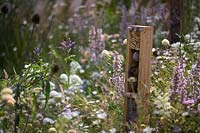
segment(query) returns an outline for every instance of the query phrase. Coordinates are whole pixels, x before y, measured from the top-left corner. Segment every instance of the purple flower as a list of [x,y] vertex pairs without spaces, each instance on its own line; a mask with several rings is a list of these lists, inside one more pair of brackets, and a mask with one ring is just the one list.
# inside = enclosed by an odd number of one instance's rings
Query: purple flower
[[190,105],[195,103],[194,99],[191,99],[187,100],[183,100],[182,104],[183,103],[185,105]]
[[65,50],[68,50],[73,47],[75,43],[70,40],[70,38],[68,38],[66,39],[61,42],[59,47],[57,47]]
[[171,94],[171,98],[173,99],[177,96],[181,98],[179,99],[179,98],[177,99],[181,102],[184,100],[182,99],[187,99],[187,97],[188,93],[186,89],[187,85],[187,80],[184,75],[185,68],[184,65],[183,60],[180,60],[177,65],[178,66],[175,66],[173,78],[172,83]]
[[198,101],[200,98],[200,58],[198,58],[196,63],[193,67],[190,73],[190,77],[189,77],[191,88],[192,86],[193,95],[195,99],[195,101]]
[[34,54],[38,56],[41,52],[42,49],[38,47],[36,47],[33,51]]
[[104,42],[102,38],[102,29],[96,29],[96,27],[92,26],[89,31],[89,47],[88,51],[90,51],[91,55],[91,60],[97,62],[99,59],[102,51],[104,50],[105,46]]
[[117,89],[117,93],[120,97],[123,93],[124,91],[124,84],[125,78],[123,73],[122,72],[122,59],[120,57],[118,52],[116,51],[115,51],[113,56],[114,56],[113,66],[114,72],[112,77],[110,81],[112,82]]
[[197,108],[196,113],[200,113],[200,103]]

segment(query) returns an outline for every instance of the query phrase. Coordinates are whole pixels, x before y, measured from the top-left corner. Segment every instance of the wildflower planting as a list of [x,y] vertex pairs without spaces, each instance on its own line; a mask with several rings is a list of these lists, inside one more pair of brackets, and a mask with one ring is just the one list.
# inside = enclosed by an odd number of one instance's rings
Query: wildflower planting
[[177,133],[200,132],[200,39],[200,30],[199,1],[193,1],[179,0],[176,2],[169,0],[154,0],[150,1],[142,0],[124,0],[120,1],[112,0],[95,1],[87,0],[78,0],[74,1],[64,0],[44,0],[46,1],[32,0],[28,1],[24,0],[1,0],[0,5],[0,98],[0,133],[127,133],[131,133],[172,132]]

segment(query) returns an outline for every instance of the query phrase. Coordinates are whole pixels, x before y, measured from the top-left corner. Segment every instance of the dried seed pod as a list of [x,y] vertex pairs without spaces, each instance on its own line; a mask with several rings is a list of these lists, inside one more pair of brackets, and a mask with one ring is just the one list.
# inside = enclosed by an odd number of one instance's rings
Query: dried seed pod
[[34,14],[32,18],[32,22],[36,24],[39,24],[40,20],[40,16],[38,14]]
[[7,2],[5,3],[0,6],[1,10],[1,13],[5,14],[5,15],[9,13],[11,11],[12,5],[9,3]]
[[55,63],[52,67],[52,70],[51,70],[53,74],[57,73],[59,70],[59,66],[56,64]]
[[133,61],[138,62],[139,62],[139,52],[137,51],[136,50],[133,54]]

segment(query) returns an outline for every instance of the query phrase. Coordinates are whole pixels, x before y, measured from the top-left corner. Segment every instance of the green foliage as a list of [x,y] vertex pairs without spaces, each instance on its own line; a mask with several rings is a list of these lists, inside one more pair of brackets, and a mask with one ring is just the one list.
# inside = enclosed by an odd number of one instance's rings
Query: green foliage
[[[91,5],[86,1],[81,4],[88,3],[72,10],[71,3],[67,0],[59,5],[58,1],[54,0],[43,1],[44,7],[45,11],[39,11],[40,23],[32,22],[32,16],[37,12],[36,7],[39,1],[13,0],[10,1],[4,0],[0,2],[1,6],[0,21],[0,55],[0,89],[1,91],[8,87],[13,91],[6,100],[2,92],[0,96],[0,132],[35,132],[39,133],[54,131],[52,132],[64,133],[72,129],[78,132],[123,132],[123,127],[126,125],[133,131],[143,130],[143,132],[199,132],[199,113],[197,113],[198,104],[191,105],[187,106],[177,101],[171,101],[171,91],[174,68],[180,58],[185,60],[186,66],[184,76],[189,76],[194,64],[199,56],[200,50],[199,36],[200,22],[197,12],[198,8],[192,13],[196,14],[195,25],[191,24],[191,27],[196,27],[189,37],[180,35],[181,42],[165,46],[161,45],[160,40],[168,35],[164,33],[162,27],[166,27],[164,20],[159,18],[161,16],[149,16],[147,7],[156,1],[145,0],[135,1],[138,5],[133,17],[128,13],[132,7],[133,1],[127,0],[96,1]],[[129,20],[133,20],[137,23],[146,23],[147,17],[154,17],[159,20],[154,23],[156,31],[155,38],[155,46],[160,48],[153,48],[152,66],[150,106],[150,124],[145,126],[142,122],[144,118],[144,112],[141,100],[136,100],[139,113],[138,123],[123,123],[124,103],[124,98],[123,87],[119,88],[119,85],[113,81],[116,72],[115,68],[116,62],[114,59],[116,53],[119,53],[118,57],[120,69],[119,74],[123,80],[124,75],[126,47],[127,43],[122,42],[125,36],[121,36],[121,30],[125,30],[124,27],[120,27],[121,23],[125,25],[125,29]],[[99,40],[94,40],[95,45],[91,46],[91,40],[89,40],[89,30],[92,25],[103,30]],[[75,42],[74,46],[70,48],[60,49],[61,41],[69,37]],[[95,61],[92,60],[93,49],[98,48],[100,40],[106,46],[97,54],[99,58]],[[6,1],[10,9],[7,14],[3,13],[2,8]],[[185,20],[189,20],[191,16],[185,15],[182,24],[187,26]],[[42,48],[42,52],[36,54],[33,52],[36,47]],[[188,85],[188,90],[192,90],[195,86]],[[185,30],[192,30],[189,25]],[[134,98],[141,96],[138,93]],[[199,3],[193,2],[198,7]],[[13,101],[9,104],[8,99]],[[141,18],[143,14],[146,18]],[[124,80],[120,84],[123,86]],[[164,3],[167,1],[159,0]],[[159,12],[154,11],[156,15]],[[122,22],[122,19],[127,22]]]

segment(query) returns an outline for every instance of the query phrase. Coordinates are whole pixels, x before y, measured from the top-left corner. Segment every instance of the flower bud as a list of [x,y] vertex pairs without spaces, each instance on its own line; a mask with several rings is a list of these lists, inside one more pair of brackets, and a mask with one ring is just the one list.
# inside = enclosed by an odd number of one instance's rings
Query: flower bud
[[67,83],[68,81],[68,76],[67,75],[63,73],[63,74],[60,75],[60,82],[63,83]]
[[9,8],[11,8],[11,4],[9,3],[4,3],[1,7],[1,12],[4,14],[8,14],[11,9]]
[[11,88],[4,88],[1,92],[2,95],[7,94],[12,94],[13,90],[12,92]]
[[67,132],[68,133],[76,133],[76,130],[72,129]]
[[108,34],[103,34],[103,41],[107,41],[109,38]]
[[169,46],[170,44],[170,43],[167,39],[163,39],[162,41],[162,45],[165,46]]
[[123,44],[126,45],[127,45],[127,39],[124,39]]
[[9,99],[7,102],[8,105],[10,106],[14,106],[15,102],[15,100],[13,99]]
[[190,34],[186,34],[185,37],[188,41],[191,37]]
[[59,70],[59,66],[56,64],[55,63],[52,67],[52,70],[51,70],[53,74],[57,73]]
[[32,18],[32,22],[36,24],[39,24],[40,20],[40,16],[38,14],[34,14]]
[[103,50],[101,54],[103,58],[108,59],[112,58],[111,57],[110,53],[108,52],[110,51],[104,50]]
[[84,52],[84,56],[87,60],[90,56],[90,52],[88,50]]
[[52,127],[53,128],[49,128],[48,133],[57,133],[57,130],[56,129]]
[[12,95],[8,94],[3,94],[1,98],[2,98],[3,101],[8,101],[9,99],[13,99]]

